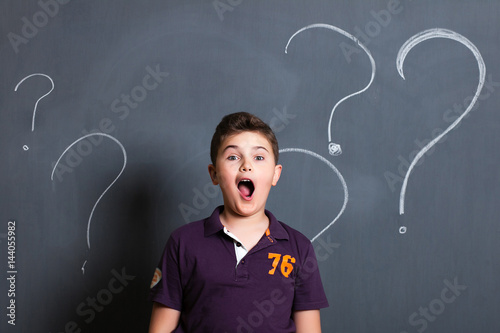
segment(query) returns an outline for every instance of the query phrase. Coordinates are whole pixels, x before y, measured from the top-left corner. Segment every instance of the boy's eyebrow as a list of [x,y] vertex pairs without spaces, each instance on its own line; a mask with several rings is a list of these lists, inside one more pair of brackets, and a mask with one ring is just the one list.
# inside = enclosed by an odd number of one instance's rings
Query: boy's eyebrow
[[266,147],[262,146],[257,146],[253,148],[254,150],[263,149],[268,152],[268,149]]
[[[222,152],[224,152],[229,149],[234,148],[232,149],[237,149],[240,147],[237,145],[229,145],[225,147]],[[251,148],[254,150],[263,149],[268,152],[268,149],[266,147],[262,146],[256,146]]]
[[236,145],[229,145],[225,147],[222,152],[226,152],[225,151],[232,148],[236,149],[239,147]]

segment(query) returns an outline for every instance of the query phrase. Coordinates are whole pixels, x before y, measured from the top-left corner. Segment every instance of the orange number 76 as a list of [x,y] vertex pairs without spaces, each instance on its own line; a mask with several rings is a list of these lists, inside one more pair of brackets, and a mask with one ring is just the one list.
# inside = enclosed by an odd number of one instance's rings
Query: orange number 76
[[[291,264],[296,262],[295,258],[294,258],[289,255],[284,255],[283,258],[280,268],[281,272],[284,276],[288,278],[289,274],[293,271],[293,265]],[[278,265],[282,255],[277,253],[268,253],[268,259],[274,259],[272,265],[273,268],[267,273],[273,276]]]

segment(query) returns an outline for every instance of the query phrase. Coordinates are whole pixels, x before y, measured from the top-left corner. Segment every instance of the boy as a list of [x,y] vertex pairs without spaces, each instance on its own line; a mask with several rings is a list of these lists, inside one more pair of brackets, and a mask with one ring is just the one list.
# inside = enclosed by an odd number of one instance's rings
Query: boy
[[319,309],[329,306],[324,293],[313,248],[309,240],[299,232],[278,221],[265,207],[270,188],[277,184],[283,166],[277,164],[279,152],[278,144],[274,134],[268,125],[258,118],[248,113],[241,112],[225,116],[218,125],[211,142],[211,163],[208,168],[213,184],[219,186],[223,195],[224,205],[216,208],[210,217],[181,227],[171,234],[151,285],[151,295],[154,302],[150,325],[150,332],[220,333],[281,332],[316,333],[321,332]]

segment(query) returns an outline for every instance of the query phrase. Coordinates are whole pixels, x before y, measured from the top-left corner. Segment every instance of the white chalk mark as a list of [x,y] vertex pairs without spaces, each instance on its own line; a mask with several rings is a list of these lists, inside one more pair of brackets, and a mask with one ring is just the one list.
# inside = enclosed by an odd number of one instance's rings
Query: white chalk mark
[[368,56],[371,64],[372,69],[371,76],[370,80],[366,87],[362,89],[343,98],[336,103],[331,112],[328,124],[328,139],[329,143],[328,148],[330,155],[336,156],[341,154],[342,150],[340,145],[332,142],[331,130],[331,126],[333,118],[334,113],[336,109],[341,103],[350,98],[354,96],[362,93],[368,89],[371,85],[374,79],[376,70],[376,65],[370,51],[360,42],[358,38],[347,32],[337,27],[331,25],[318,23],[307,26],[300,29],[291,36],[285,48],[285,52],[287,55],[287,50],[290,43],[293,38],[300,33],[306,30],[314,28],[323,28],[331,30],[339,33],[355,42],[358,46],[362,48]]
[[340,217],[343,213],[346,207],[348,200],[348,189],[345,181],[342,175],[334,165],[326,159],[318,154],[311,151],[305,149],[295,148],[286,148],[278,150],[280,153],[293,152],[303,153],[314,157],[325,163],[328,167],[332,169],[339,179],[342,185],[344,192],[344,200],[341,209],[335,218],[315,236],[311,240],[312,243],[336,222]]
[[35,104],[32,119],[32,131],[34,131],[36,113],[37,107],[40,100],[47,96],[53,91],[54,87],[54,83],[51,77],[45,74],[41,73],[35,73],[30,75],[29,75],[24,78],[16,85],[14,90],[17,92],[18,87],[26,80],[31,77],[36,76],[41,76],[45,77],[49,79],[52,85],[52,88],[45,94],[38,99]]
[[[439,28],[435,28],[420,32],[406,41],[400,49],[397,56],[396,63],[398,72],[403,79],[405,79],[403,69],[404,60],[411,49],[423,41],[434,38],[445,38],[457,41],[461,43],[471,50],[477,60],[479,71],[479,82],[474,97],[469,105],[462,115],[457,118],[445,131],[431,141],[424,147],[419,152],[414,158],[408,169],[401,188],[399,208],[400,215],[404,214],[405,195],[409,176],[415,166],[423,155],[443,137],[450,131],[457,126],[460,121],[471,111],[479,96],[485,81],[486,68],[482,56],[476,46],[465,37],[453,31]],[[406,232],[406,226],[404,231]]]
[[82,140],[86,139],[87,137],[94,136],[103,136],[108,138],[116,142],[120,147],[123,153],[124,160],[122,168],[117,176],[113,181],[104,191],[100,196],[94,205],[91,212],[88,220],[87,233],[87,241],[88,249],[90,249],[90,228],[92,217],[96,207],[101,199],[105,194],[114,184],[123,172],[127,163],[127,156],[126,151],[123,145],[114,137],[110,135],[103,133],[90,133],[74,141],[71,145],[67,147],[56,162],[52,171],[51,180],[53,180],[54,173],[58,164],[66,152],[70,149],[77,143]]

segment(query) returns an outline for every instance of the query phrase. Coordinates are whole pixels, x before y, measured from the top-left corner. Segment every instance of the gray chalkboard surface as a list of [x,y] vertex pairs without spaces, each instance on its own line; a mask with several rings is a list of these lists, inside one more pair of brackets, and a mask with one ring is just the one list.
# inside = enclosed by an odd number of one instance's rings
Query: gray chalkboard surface
[[[323,332],[499,332],[500,250],[500,148],[500,79],[499,62],[500,1],[413,0],[277,1],[224,0],[206,1],[76,1],[62,0],[8,1],[0,3],[0,185],[0,300],[2,332],[146,332],[150,313],[148,290],[154,270],[170,232],[185,223],[208,216],[223,199],[208,177],[209,140],[222,115],[237,111],[253,112],[271,125],[279,138],[283,173],[278,186],[271,191],[268,207],[278,218],[307,235],[315,247],[330,307],[322,311]],[[252,329],[259,333],[257,314],[249,319]]]

